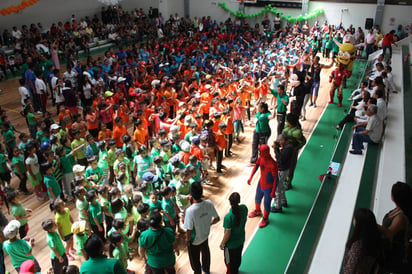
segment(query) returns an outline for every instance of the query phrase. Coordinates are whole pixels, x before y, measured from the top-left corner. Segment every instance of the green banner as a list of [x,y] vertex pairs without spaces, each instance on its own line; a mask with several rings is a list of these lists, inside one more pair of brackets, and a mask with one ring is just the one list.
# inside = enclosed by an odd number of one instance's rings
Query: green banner
[[285,20],[289,22],[300,21],[308,20],[316,17],[324,13],[324,12],[323,8],[320,8],[313,11],[309,13],[303,14],[305,15],[300,15],[296,17],[292,17],[291,15],[284,15],[283,12],[278,11],[276,7],[273,7],[270,5],[265,6],[263,9],[258,12],[249,14],[247,14],[242,11],[234,11],[228,8],[226,3],[222,2],[219,2],[218,5],[224,10],[228,12],[232,15],[238,18],[254,18],[262,16],[266,14],[267,13],[271,13],[275,14],[279,13],[281,19]]

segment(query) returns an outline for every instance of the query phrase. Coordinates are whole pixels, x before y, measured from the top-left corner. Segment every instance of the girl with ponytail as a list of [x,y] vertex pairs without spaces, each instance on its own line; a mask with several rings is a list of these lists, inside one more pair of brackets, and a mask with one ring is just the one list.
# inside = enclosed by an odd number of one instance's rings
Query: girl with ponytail
[[229,196],[229,201],[231,206],[231,210],[225,215],[223,226],[225,230],[223,238],[221,242],[220,247],[224,252],[224,257],[225,263],[227,267],[227,273],[236,274],[239,272],[239,268],[241,263],[241,257],[244,243],[245,239],[245,226],[247,218],[248,213],[248,209],[244,204],[240,204],[240,196],[238,192],[234,192]]

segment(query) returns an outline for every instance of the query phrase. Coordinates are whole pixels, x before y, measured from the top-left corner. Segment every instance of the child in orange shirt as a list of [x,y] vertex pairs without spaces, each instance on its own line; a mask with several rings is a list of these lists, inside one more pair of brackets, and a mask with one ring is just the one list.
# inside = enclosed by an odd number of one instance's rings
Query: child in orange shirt
[[233,134],[234,130],[233,119],[231,115],[231,110],[233,110],[232,107],[228,106],[230,107],[223,110],[223,116],[222,121],[224,121],[226,123],[227,127],[226,131],[227,145],[225,151],[225,157],[230,157],[232,156],[232,152],[230,150],[232,146],[233,142]]
[[216,135],[216,154],[217,160],[216,158],[217,172],[219,174],[224,174],[222,170],[223,166],[222,163],[223,157],[223,153],[227,146],[227,142],[225,137],[226,133],[227,126],[225,122],[221,122],[218,127],[219,127],[219,130]]

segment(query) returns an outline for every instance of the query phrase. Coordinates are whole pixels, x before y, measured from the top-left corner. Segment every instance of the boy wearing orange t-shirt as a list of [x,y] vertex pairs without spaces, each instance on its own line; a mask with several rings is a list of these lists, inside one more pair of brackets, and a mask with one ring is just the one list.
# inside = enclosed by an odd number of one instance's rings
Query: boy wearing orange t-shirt
[[137,119],[135,123],[135,130],[133,136],[136,143],[136,147],[138,147],[142,145],[146,145],[147,146],[148,137],[148,133],[146,129],[143,126],[143,122],[141,119]]
[[217,160],[216,158],[217,172],[219,174],[223,174],[222,168],[223,168],[222,162],[223,158],[223,153],[227,146],[227,142],[225,137],[226,133],[227,126],[225,122],[221,122],[219,125],[219,130],[216,135],[216,152]]
[[234,130],[233,119],[230,112],[231,112],[232,107],[230,107],[223,110],[223,114],[222,121],[224,121],[225,122],[227,126],[226,130],[227,144],[225,151],[225,155],[226,157],[230,157],[232,156],[232,152],[230,150],[232,146],[233,142],[233,134]]

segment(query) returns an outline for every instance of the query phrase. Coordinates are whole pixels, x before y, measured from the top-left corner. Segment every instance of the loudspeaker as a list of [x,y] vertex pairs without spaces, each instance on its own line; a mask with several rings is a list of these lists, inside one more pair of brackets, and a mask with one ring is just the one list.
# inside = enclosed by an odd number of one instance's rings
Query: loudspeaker
[[153,13],[153,18],[157,18],[159,14],[159,9],[158,8],[154,8],[152,9]]
[[373,18],[366,18],[365,23],[365,29],[369,30],[373,28]]

